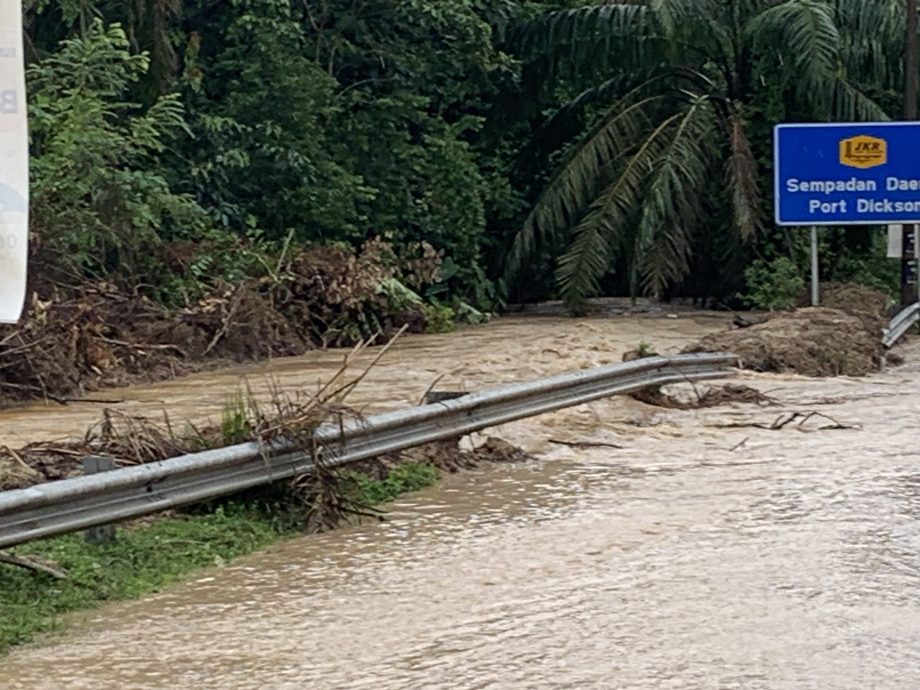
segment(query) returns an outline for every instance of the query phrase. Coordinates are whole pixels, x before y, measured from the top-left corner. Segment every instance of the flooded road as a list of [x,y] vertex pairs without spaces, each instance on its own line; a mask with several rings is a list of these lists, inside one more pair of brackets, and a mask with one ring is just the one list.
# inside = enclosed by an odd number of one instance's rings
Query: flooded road
[[[619,362],[623,352],[647,341],[663,354],[673,353],[705,334],[726,328],[731,318],[723,313],[690,312],[672,317],[628,317],[612,319],[577,319],[554,317],[505,318],[488,324],[442,335],[407,335],[399,340],[347,400],[365,412],[398,408],[417,404],[431,385],[459,390],[475,390],[510,382]],[[18,447],[34,441],[80,435],[99,418],[103,408],[109,406],[129,414],[160,417],[166,412],[172,420],[219,420],[223,406],[239,392],[265,400],[274,387],[289,395],[301,391],[315,391],[341,368],[347,350],[331,350],[193,375],[153,385],[106,390],[90,394],[90,398],[118,402],[111,405],[75,403],[66,406],[50,403],[0,411],[0,445]],[[356,376],[374,359],[379,348],[372,348],[355,358],[349,371]]]
[[[705,411],[658,410],[628,399],[607,400],[502,427],[498,434],[537,453],[532,463],[489,467],[449,477],[442,485],[394,503],[387,521],[289,541],[141,601],[118,604],[84,615],[71,632],[50,646],[19,650],[0,664],[1,688],[457,688],[577,688],[912,689],[920,685],[920,346],[910,345],[907,365],[866,379],[814,380],[746,375],[743,380],[776,398],[776,406],[732,405]],[[547,323],[529,325],[529,339],[512,324],[497,324],[478,379],[471,368],[453,376],[476,385],[602,363],[623,343],[609,324],[585,322],[570,334]],[[420,347],[411,358],[413,377],[430,377],[436,367]],[[678,321],[669,335],[644,338],[677,346],[687,329],[712,327]],[[794,412],[819,414],[772,429],[778,417]],[[443,362],[444,367],[473,366],[468,354]],[[388,390],[410,395],[394,378]],[[647,324],[660,334],[670,321]]]

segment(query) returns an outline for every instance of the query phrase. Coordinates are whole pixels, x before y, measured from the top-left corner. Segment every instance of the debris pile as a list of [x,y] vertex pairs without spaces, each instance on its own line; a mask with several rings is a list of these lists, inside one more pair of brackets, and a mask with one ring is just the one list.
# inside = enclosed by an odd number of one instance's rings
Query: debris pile
[[385,256],[385,243],[367,243],[360,253],[337,247],[315,247],[292,258],[284,267],[261,278],[247,278],[233,285],[219,285],[206,295],[178,309],[169,309],[142,295],[106,283],[77,287],[47,287],[31,298],[24,320],[16,326],[0,326],[0,401],[36,397],[63,402],[103,387],[169,378],[219,362],[256,360],[300,354],[315,347],[350,346],[376,334],[386,338],[405,325],[412,331],[424,331],[425,321],[418,297],[400,281],[430,281],[441,257],[424,255],[410,271],[397,273],[394,262]]
[[829,286],[825,289],[823,299],[826,306],[805,308],[771,315],[767,321],[747,327],[707,336],[685,349],[684,353],[724,351],[738,354],[742,368],[765,372],[790,372],[813,377],[838,376],[861,376],[880,370],[885,352],[881,342],[882,328],[888,318],[889,298],[882,293],[860,286],[842,284]]
[[729,384],[724,386],[708,387],[701,391],[694,388],[691,396],[679,396],[666,392],[660,387],[649,387],[631,394],[632,398],[649,405],[662,408],[686,410],[710,408],[730,403],[742,403],[762,405],[770,405],[774,402],[770,397],[751,387],[744,385]]

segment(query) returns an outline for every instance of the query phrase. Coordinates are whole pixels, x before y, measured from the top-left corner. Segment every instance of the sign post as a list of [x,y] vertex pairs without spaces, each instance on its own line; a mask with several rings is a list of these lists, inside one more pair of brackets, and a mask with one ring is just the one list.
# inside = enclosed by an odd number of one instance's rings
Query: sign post
[[22,29],[22,9],[20,0],[0,0],[0,323],[13,323],[20,318],[25,298],[28,230],[28,141]]
[[811,226],[810,230],[811,258],[811,306],[819,306],[819,267],[818,244],[818,230],[817,226]]
[[780,226],[811,226],[812,280],[812,304],[818,304],[818,286],[817,228],[823,226],[914,225],[920,223],[920,122],[877,123],[783,124],[775,128],[774,151],[775,161],[775,221]]
[[[918,0],[906,0],[906,26],[904,67],[905,81],[904,120],[917,120],[918,112],[918,89],[920,89],[920,69],[918,65],[920,58],[920,45],[918,45]],[[920,243],[916,225],[904,225],[902,231],[901,282],[901,297],[902,307],[908,306],[913,300],[910,287],[910,268],[912,263],[908,245],[912,242],[915,249]],[[920,295],[920,264],[917,264],[916,280],[918,293]]]

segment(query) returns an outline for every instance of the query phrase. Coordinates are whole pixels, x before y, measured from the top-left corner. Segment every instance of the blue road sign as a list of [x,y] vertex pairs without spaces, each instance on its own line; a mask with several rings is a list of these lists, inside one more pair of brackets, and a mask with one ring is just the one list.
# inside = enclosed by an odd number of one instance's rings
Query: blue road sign
[[877,225],[900,223],[920,223],[920,122],[849,124],[796,124],[778,125],[775,129],[774,149],[775,159],[775,214],[777,224],[802,226]]

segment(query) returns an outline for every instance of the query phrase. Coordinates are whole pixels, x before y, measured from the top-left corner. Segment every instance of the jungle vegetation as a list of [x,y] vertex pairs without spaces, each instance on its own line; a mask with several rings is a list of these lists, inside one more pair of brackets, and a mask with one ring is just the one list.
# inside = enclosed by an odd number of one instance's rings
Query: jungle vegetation
[[[32,253],[40,274],[71,283],[87,280],[123,283],[165,304],[181,305],[215,283],[260,274],[293,248],[327,245],[357,248],[372,240],[385,242],[402,263],[421,246],[438,256],[438,274],[417,288],[427,302],[494,311],[511,301],[562,297],[576,310],[595,294],[695,298],[702,304],[742,304],[750,275],[770,275],[773,264],[804,266],[806,239],[771,224],[771,127],[781,121],[875,120],[899,117],[903,106],[905,6],[902,0],[542,0],[25,0],[32,164]],[[829,280],[854,280],[895,291],[897,276],[877,228],[826,231],[822,271]]]

